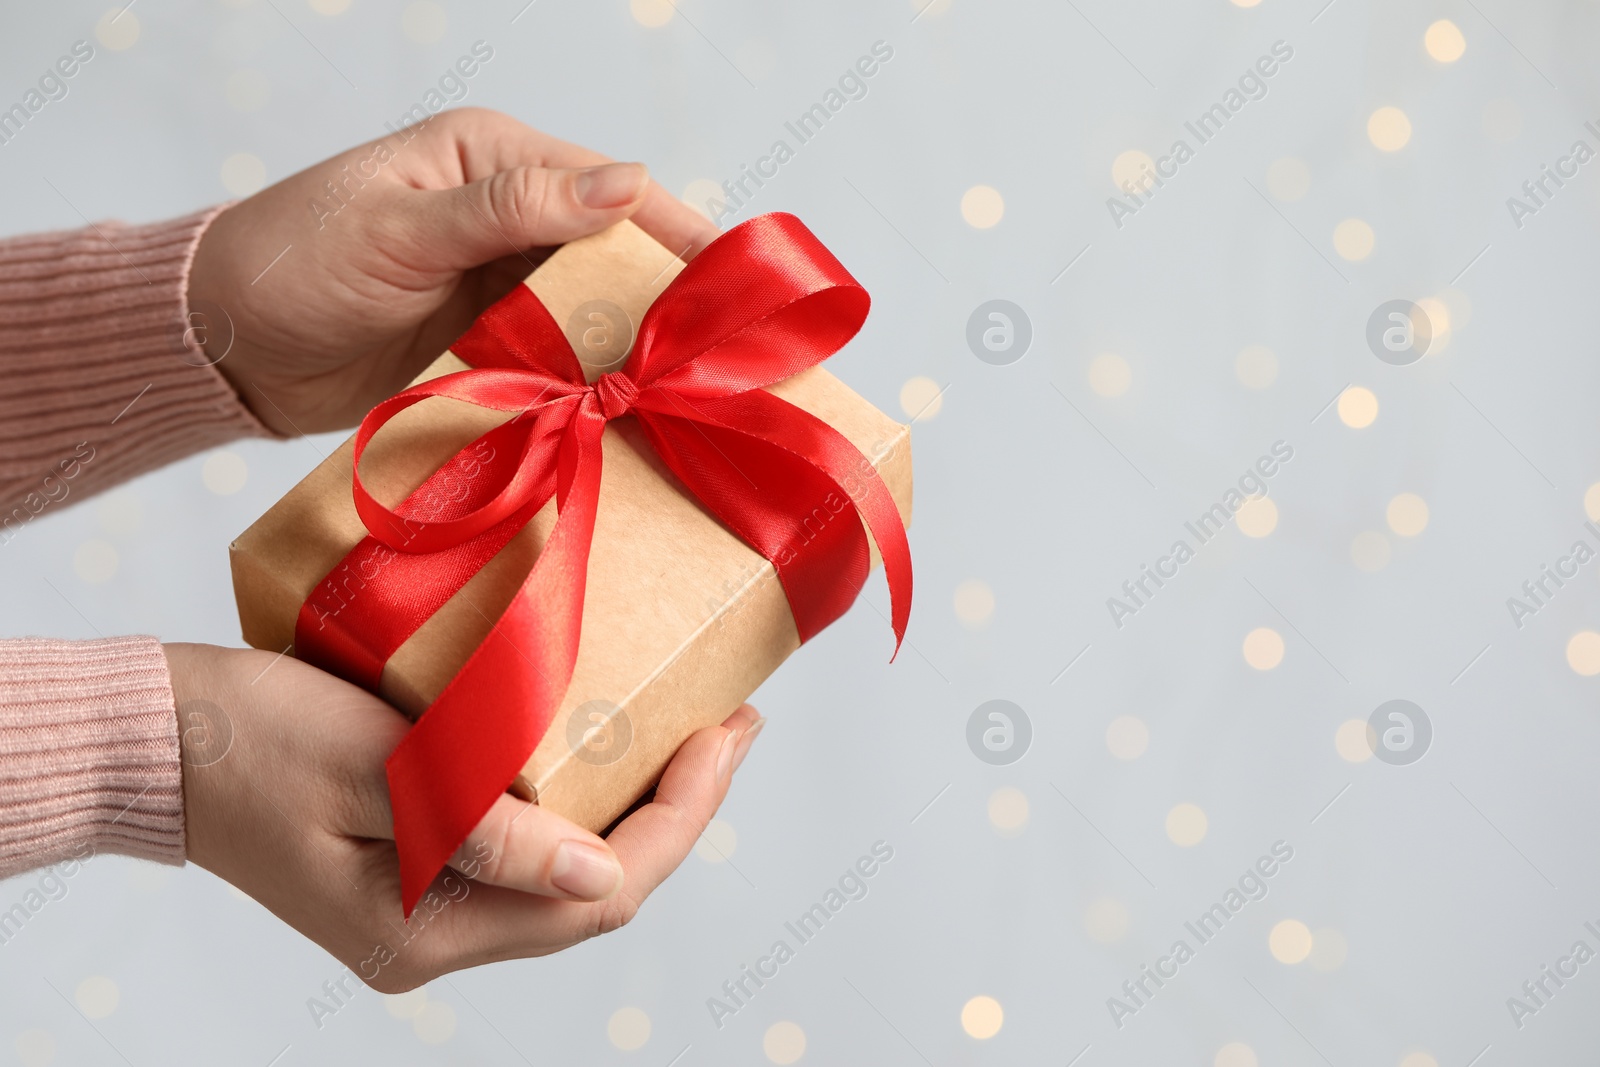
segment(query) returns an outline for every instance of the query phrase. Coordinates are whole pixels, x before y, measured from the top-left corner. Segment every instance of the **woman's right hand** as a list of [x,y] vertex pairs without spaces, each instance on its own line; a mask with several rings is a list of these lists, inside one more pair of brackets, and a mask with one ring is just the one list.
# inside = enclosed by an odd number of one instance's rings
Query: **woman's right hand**
[[181,734],[188,858],[235,885],[340,960],[370,986],[386,993],[406,991],[450,971],[499,960],[548,954],[626,924],[657,885],[681,863],[717,809],[763,721],[749,705],[687,740],[668,766],[651,802],[634,811],[604,840],[545,810],[507,795],[496,803],[451,863],[413,915],[413,933],[402,933],[398,864],[383,763],[409,726],[401,714],[373,695],[294,659],[257,651],[172,643],[166,646]]

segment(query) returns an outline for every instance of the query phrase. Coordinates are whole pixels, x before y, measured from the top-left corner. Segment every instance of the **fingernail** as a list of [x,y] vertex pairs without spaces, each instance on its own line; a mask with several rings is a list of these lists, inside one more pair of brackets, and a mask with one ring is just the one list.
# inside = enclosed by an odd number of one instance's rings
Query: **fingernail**
[[576,177],[575,190],[580,202],[589,208],[602,209],[619,207],[632,202],[642,195],[647,177],[646,167],[637,163],[612,163],[581,170]]
[[620,864],[611,852],[580,841],[566,840],[559,844],[551,873],[551,883],[554,887],[579,899],[592,901],[610,898],[621,886],[623,874]]
[[730,779],[735,760],[735,756],[740,734],[730,730],[719,750],[716,773],[718,784],[726,784]]
[[765,717],[761,717],[743,733],[739,741],[733,761],[731,771],[736,771],[744,760],[754,740],[763,728],[766,721]]

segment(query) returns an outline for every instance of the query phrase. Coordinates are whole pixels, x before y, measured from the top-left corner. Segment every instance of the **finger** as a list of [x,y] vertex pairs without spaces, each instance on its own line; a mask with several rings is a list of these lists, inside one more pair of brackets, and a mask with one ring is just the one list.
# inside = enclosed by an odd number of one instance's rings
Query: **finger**
[[636,223],[666,248],[685,261],[692,259],[721,234],[721,230],[701,213],[670,194],[661,186],[652,182],[644,203],[634,217]]
[[[610,157],[586,147],[561,140],[534,129],[506,115],[484,109],[462,109],[439,116],[449,121],[429,125],[423,134],[433,142],[431,156],[459,167],[460,181],[475,182],[505,170],[527,166],[571,169],[590,167],[610,162]],[[722,232],[707,217],[652,180],[637,211],[631,219],[675,255],[690,259]]]
[[765,722],[753,708],[745,704],[720,726],[699,731],[683,744],[664,772],[652,802],[643,806],[618,825],[606,839],[627,871],[624,891],[633,902],[642,901],[683,861],[709,823],[727,793],[733,771],[739,766]]
[[561,244],[597,232],[636,213],[644,203],[648,174],[641,163],[613,163],[584,168],[515,167],[460,187],[415,193],[420,207],[414,215],[418,241],[438,258],[438,265],[450,269],[469,269],[527,248]]
[[622,886],[623,872],[617,857],[603,840],[554,813],[508,795],[502,795],[469,836],[449,864],[476,881],[529,893],[579,901],[602,901],[614,896]]
[[627,922],[646,897],[681,863],[725,796],[731,776],[766,721],[745,704],[719,726],[701,730],[684,743],[664,773],[653,800],[622,822],[606,840],[623,864],[625,879],[621,892],[609,901],[585,904],[517,894],[490,887],[474,894],[470,906],[459,910],[448,943],[457,967],[548,953]]

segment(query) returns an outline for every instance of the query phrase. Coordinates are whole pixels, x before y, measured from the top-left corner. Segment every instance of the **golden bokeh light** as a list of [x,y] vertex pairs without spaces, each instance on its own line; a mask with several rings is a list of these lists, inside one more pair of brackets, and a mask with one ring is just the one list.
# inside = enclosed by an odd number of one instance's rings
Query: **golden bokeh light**
[[1580,675],[1588,677],[1600,674],[1600,634],[1590,630],[1583,630],[1573,635],[1566,647],[1566,657],[1570,668]]
[[899,401],[902,411],[907,418],[916,421],[931,419],[940,413],[942,406],[942,387],[934,379],[918,375],[906,381],[900,390]]
[[1264,538],[1273,532],[1278,522],[1278,510],[1274,501],[1264,495],[1247,499],[1235,514],[1235,519],[1241,532],[1250,538]]
[[662,26],[672,19],[675,13],[675,8],[671,0],[630,0],[630,11],[636,22],[643,26],[653,28]]
[[90,538],[81,543],[76,550],[73,557],[74,571],[82,582],[91,585],[99,585],[108,582],[117,574],[120,564],[120,553],[110,542],[99,538]]
[[1196,804],[1184,802],[1176,805],[1169,810],[1165,823],[1166,833],[1170,840],[1181,847],[1192,847],[1204,840],[1208,829],[1208,819],[1205,812]]
[[1395,152],[1404,147],[1410,140],[1412,133],[1412,127],[1409,119],[1405,112],[1395,106],[1383,106],[1371,113],[1367,123],[1367,131],[1369,139],[1374,146],[1385,152]]
[[1333,232],[1333,242],[1337,254],[1347,261],[1358,262],[1366,259],[1375,248],[1375,235],[1370,225],[1360,218],[1348,218],[1337,224]]
[[1443,299],[1436,297],[1424,297],[1415,301],[1416,305],[1427,318],[1426,328],[1418,326],[1419,334],[1426,333],[1426,356],[1431,357],[1441,354],[1446,350],[1451,339],[1452,323],[1452,314],[1448,305]]
[[1127,361],[1120,356],[1113,353],[1100,353],[1091,361],[1087,373],[1088,382],[1092,390],[1098,395],[1109,398],[1118,397],[1126,393],[1131,384],[1132,376],[1131,368]]
[[1029,817],[1029,803],[1025,794],[1018,789],[1007,786],[995,790],[988,799],[987,810],[990,823],[1003,837],[1014,837],[1020,835],[1025,827]]
[[786,1065],[798,1062],[804,1054],[806,1047],[806,1037],[803,1029],[795,1022],[784,1020],[772,1024],[763,1035],[763,1051],[770,1062],[781,1065]]
[[418,44],[431,44],[443,39],[448,28],[448,16],[443,6],[430,0],[413,0],[401,13],[401,26],[403,35],[409,40]]
[[1278,362],[1274,353],[1266,346],[1257,344],[1248,346],[1241,350],[1235,360],[1235,373],[1239,382],[1246,387],[1259,390],[1268,388],[1275,382],[1278,372]]
[[434,1045],[444,1044],[455,1034],[457,1027],[457,1015],[454,1007],[445,1002],[430,999],[419,1014],[411,1020],[412,1030],[416,1037],[425,1044]]
[[1352,718],[1341,723],[1335,734],[1335,747],[1340,757],[1351,763],[1361,763],[1371,758],[1373,751],[1368,739],[1369,727],[1366,721]]
[[960,208],[963,219],[974,228],[983,229],[991,228],[999,223],[1003,217],[1005,208],[1003,198],[999,191],[989,185],[975,185],[968,189],[962,196]]
[[94,32],[99,43],[111,51],[120,51],[132,47],[139,39],[141,27],[137,14],[128,9],[133,5],[127,4],[107,10],[97,21]]
[[1378,401],[1373,391],[1361,386],[1352,386],[1341,393],[1337,403],[1337,411],[1340,419],[1346,426],[1356,429],[1366,428],[1376,420],[1379,409]]
[[1403,537],[1414,537],[1420,535],[1428,525],[1430,514],[1426,501],[1416,493],[1402,492],[1389,501],[1386,511],[1386,520],[1391,530],[1396,534]]
[[1213,1067],[1258,1067],[1259,1062],[1255,1052],[1250,1046],[1242,1042],[1231,1042],[1219,1048],[1213,1060]]
[[1257,670],[1266,671],[1276,668],[1281,662],[1285,653],[1285,646],[1282,636],[1275,630],[1266,626],[1251,630],[1245,637],[1242,646],[1243,657],[1248,665]]
[[103,975],[92,975],[82,980],[77,986],[74,993],[74,999],[79,1010],[90,1020],[106,1018],[115,1012],[120,1003],[120,989],[115,981]]
[[1452,20],[1442,19],[1431,24],[1424,33],[1424,45],[1429,57],[1443,63],[1452,63],[1461,57],[1466,47],[1465,38],[1458,26]]
[[737,851],[738,837],[735,828],[724,819],[714,818],[700,834],[694,847],[695,854],[703,861],[712,864],[720,864],[728,861]]
[[1134,760],[1146,751],[1149,741],[1149,732],[1145,723],[1140,719],[1131,715],[1122,715],[1112,720],[1106,731],[1106,744],[1112,755],[1123,760]]
[[648,1042],[652,1029],[650,1017],[641,1009],[631,1006],[625,1006],[615,1011],[610,1017],[607,1024],[607,1037],[611,1044],[619,1050],[632,1051],[641,1048]]
[[1128,908],[1118,899],[1107,896],[1092,900],[1085,910],[1084,920],[1086,934],[1097,943],[1108,944],[1118,941],[1126,934],[1130,923]]
[[984,995],[980,995],[970,998],[963,1007],[961,1014],[961,1024],[963,1029],[969,1036],[981,1040],[989,1039],[999,1032],[1003,1025],[1004,1015],[1001,1005],[994,998]]
[[223,161],[219,169],[219,178],[224,188],[234,197],[249,197],[266,185],[266,167],[261,159],[253,154],[240,152],[229,155]]
[[414,1019],[421,1014],[428,1000],[426,987],[419,988],[396,994],[383,994],[383,1002],[386,1012],[393,1018],[404,1020]]
[[1130,188],[1137,194],[1142,192],[1147,184],[1154,183],[1149,175],[1154,173],[1154,162],[1149,155],[1139,149],[1130,149],[1119,154],[1113,161],[1111,172],[1112,181],[1118,192],[1126,194]]
[[1293,919],[1285,919],[1274,925],[1268,935],[1269,950],[1274,958],[1280,962],[1291,965],[1300,963],[1311,953],[1313,942],[1311,931],[1304,923]]
[[696,178],[687,183],[680,197],[682,201],[708,219],[712,219],[722,209],[726,208],[726,193],[718,183],[709,178]]
[[979,629],[987,625],[992,619],[996,604],[992,589],[987,583],[976,579],[971,579],[958,584],[954,594],[954,610],[959,620],[970,629]]

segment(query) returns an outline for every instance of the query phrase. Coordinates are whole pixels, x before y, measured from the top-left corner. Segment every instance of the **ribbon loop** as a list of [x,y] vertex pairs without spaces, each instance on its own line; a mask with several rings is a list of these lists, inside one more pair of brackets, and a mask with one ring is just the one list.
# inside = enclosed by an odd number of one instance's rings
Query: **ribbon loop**
[[[355,439],[353,490],[357,511],[370,533],[318,586],[301,610],[295,638],[298,656],[374,690],[391,655],[504,546],[554,494],[559,514],[527,577],[487,637],[398,745],[387,764],[406,916],[447,861],[525,765],[565,696],[579,649],[588,557],[595,526],[602,469],[601,437],[608,420],[636,414],[651,445],[692,494],[776,567],[803,641],[848,609],[867,574],[867,528],[886,564],[897,650],[910,612],[911,566],[902,517],[872,463],[827,423],[761,389],[827,359],[860,330],[870,304],[866,292],[796,217],[774,213],[742,223],[711,244],[670,283],[643,318],[628,365],[586,386],[580,364],[548,310],[522,285],[487,311],[451,349],[475,368],[414,386],[369,411]],[[514,414],[462,451],[393,509],[377,501],[361,483],[360,456],[383,423],[428,397],[447,397]],[[354,573],[361,593],[347,596]]]

